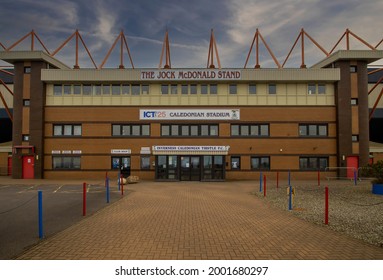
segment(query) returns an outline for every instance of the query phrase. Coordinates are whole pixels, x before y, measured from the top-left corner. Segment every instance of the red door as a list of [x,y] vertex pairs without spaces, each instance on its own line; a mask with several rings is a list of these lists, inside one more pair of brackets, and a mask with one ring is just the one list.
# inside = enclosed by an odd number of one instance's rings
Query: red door
[[23,174],[22,178],[25,179],[34,179],[34,156],[23,156]]
[[8,176],[11,176],[12,174],[12,158],[10,155],[8,158]]
[[358,167],[358,163],[359,159],[358,156],[349,156],[351,157],[347,157],[347,178],[354,178],[354,173],[355,169],[357,172],[359,165]]

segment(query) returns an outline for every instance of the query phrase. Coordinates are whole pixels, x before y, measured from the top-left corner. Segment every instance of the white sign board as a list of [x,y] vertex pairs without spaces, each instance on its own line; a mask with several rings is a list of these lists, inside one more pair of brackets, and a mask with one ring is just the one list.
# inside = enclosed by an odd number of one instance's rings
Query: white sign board
[[237,69],[227,69],[223,70],[213,69],[179,69],[171,70],[173,69],[159,70],[154,70],[150,69],[148,70],[141,70],[141,80],[151,80],[149,81],[162,80],[186,81],[195,80],[201,81],[206,80],[214,81],[235,80],[239,80],[242,78],[242,74],[241,70]]
[[166,109],[140,109],[140,120],[204,120],[208,121],[211,120],[240,120],[240,109],[180,109],[176,110]]
[[111,154],[131,154],[131,149],[112,149],[111,152]]

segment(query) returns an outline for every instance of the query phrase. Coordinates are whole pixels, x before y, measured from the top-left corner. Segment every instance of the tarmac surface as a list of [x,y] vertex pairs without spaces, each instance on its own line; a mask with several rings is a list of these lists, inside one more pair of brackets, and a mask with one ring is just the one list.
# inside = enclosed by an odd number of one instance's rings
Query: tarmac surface
[[[251,194],[257,187],[256,182],[240,181],[238,182],[142,182],[125,186],[129,189],[122,198],[87,217],[74,221],[63,230],[46,238],[42,241],[19,254],[16,259],[62,260],[67,259],[110,259],[143,260],[176,259],[180,260],[227,259],[264,259],[273,260],[284,259],[299,260],[304,259],[343,260],[383,259],[383,249],[334,231],[325,226],[316,225],[300,219],[288,212],[274,208],[268,203]],[[63,195],[61,204],[70,203]],[[26,215],[25,220],[29,219]]]

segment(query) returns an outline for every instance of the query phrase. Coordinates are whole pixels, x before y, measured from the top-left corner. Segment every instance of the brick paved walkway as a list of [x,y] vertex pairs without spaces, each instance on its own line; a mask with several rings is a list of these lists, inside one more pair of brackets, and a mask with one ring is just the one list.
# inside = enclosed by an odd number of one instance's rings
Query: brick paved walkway
[[54,236],[45,240],[22,255],[18,259],[378,259],[383,260],[383,249],[365,243],[330,230],[325,227],[312,224],[299,219],[288,213],[271,207],[251,194],[255,187],[245,182],[233,182],[215,183],[185,182],[171,183],[150,182],[127,186],[132,191],[121,200]]

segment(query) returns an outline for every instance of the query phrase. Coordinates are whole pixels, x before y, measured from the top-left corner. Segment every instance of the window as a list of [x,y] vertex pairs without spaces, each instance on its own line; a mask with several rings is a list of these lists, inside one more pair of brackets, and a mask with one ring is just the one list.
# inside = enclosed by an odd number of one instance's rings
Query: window
[[73,169],[77,170],[81,169],[81,157],[77,156],[53,156],[52,159],[52,169],[66,169],[73,170]]
[[109,84],[105,85],[106,84],[102,85],[102,94],[105,95],[110,95],[111,87]]
[[81,85],[74,85],[73,88],[73,93],[76,95],[81,95]]
[[112,95],[120,95],[121,93],[121,86],[119,85],[114,85],[116,84],[112,85]]
[[24,134],[22,136],[22,141],[24,141],[28,142],[30,139],[30,135]]
[[300,157],[299,160],[300,166],[300,170],[316,170],[320,169],[321,170],[325,170],[326,167],[328,167],[328,157]]
[[123,84],[122,87],[122,94],[125,95],[130,94],[130,85],[128,84]]
[[64,85],[63,87],[64,91],[64,95],[68,95],[71,94],[71,85]]
[[53,94],[56,96],[58,96],[62,95],[62,91],[63,89],[62,85],[55,84],[54,86],[54,90]]
[[24,73],[26,74],[30,74],[31,72],[31,67],[27,66],[29,67],[24,67]]
[[357,66],[352,66],[354,65],[350,66],[350,73],[356,73],[357,71]]
[[92,86],[89,84],[84,84],[83,87],[83,95],[91,95],[92,91]]
[[23,99],[23,106],[28,107],[30,106],[30,99]]
[[254,170],[270,170],[270,157],[251,157],[251,169]]
[[358,105],[358,99],[356,98],[352,98],[351,101],[351,105],[355,106]]
[[183,84],[181,87],[181,93],[184,94],[188,94],[188,85]]
[[144,170],[149,170],[150,168],[150,156],[141,156],[141,160],[140,158],[141,164],[141,169]]
[[328,129],[327,124],[300,124],[299,127],[299,135],[301,136],[318,137],[326,137],[328,134]]
[[202,125],[196,124],[184,124],[180,125],[176,124],[165,124],[161,125],[161,136],[175,136],[188,137],[207,136],[218,136],[219,134],[219,128],[218,124],[206,124]]
[[217,94],[217,84],[210,84],[210,94]]
[[172,84],[171,87],[171,94],[178,94],[178,86],[176,84]]
[[308,94],[316,94],[316,85],[314,84],[309,84],[308,87]]
[[190,87],[190,94],[197,94],[197,85],[195,84],[191,84]]
[[82,134],[82,126],[78,124],[75,125],[71,124],[57,124],[53,125],[53,135],[56,136],[81,136]]
[[229,87],[229,94],[237,94],[237,85],[235,84],[231,84]]
[[149,85],[143,85],[141,86],[142,88],[142,94],[149,94]]
[[325,94],[326,92],[326,85],[324,84],[318,84],[318,94]]
[[250,124],[242,125],[235,124],[231,125],[231,136],[252,137],[264,137],[269,136],[269,125],[267,124]]
[[161,94],[168,94],[169,90],[169,86],[167,85],[161,85]]
[[131,136],[135,137],[140,136],[150,136],[150,125],[148,124],[141,124],[143,125],[135,124],[113,124],[112,127],[112,136]]
[[240,168],[240,157],[238,156],[232,156],[231,159],[231,169],[234,170],[239,170]]
[[131,161],[129,156],[113,156],[111,159],[111,168],[115,170],[118,169],[122,170],[125,169],[130,169],[131,165]]
[[352,135],[352,142],[359,142],[359,135]]
[[101,95],[102,88],[101,85],[94,85],[94,94],[97,95]]
[[132,95],[140,95],[140,85],[138,84],[133,84],[132,87]]
[[256,94],[256,84],[249,84],[249,94]]
[[271,94],[276,94],[276,84],[269,84],[268,87],[268,93]]
[[206,84],[201,84],[201,94],[208,94],[208,85]]

